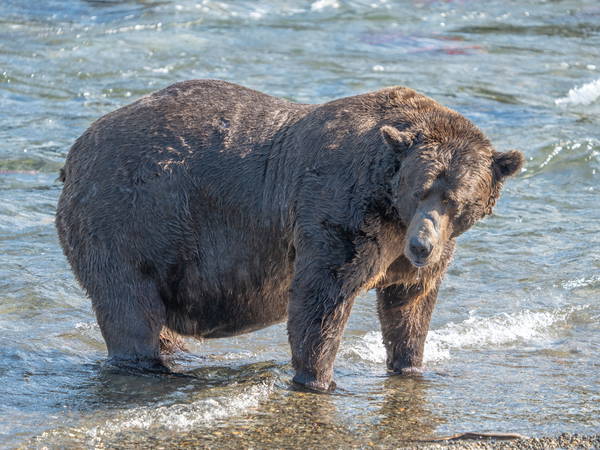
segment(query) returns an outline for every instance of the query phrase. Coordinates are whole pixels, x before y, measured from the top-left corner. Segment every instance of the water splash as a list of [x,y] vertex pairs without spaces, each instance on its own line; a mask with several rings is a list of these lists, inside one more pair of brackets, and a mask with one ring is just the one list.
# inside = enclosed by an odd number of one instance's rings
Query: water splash
[[555,105],[564,105],[568,104],[579,105],[587,105],[596,101],[600,96],[600,79],[587,83],[581,86],[570,89],[566,97],[560,98],[555,100]]
[[[452,322],[437,330],[430,330],[426,340],[424,360],[428,363],[449,359],[452,350],[464,348],[491,348],[510,345],[525,342],[539,342],[551,336],[555,327],[565,323],[578,308],[572,308],[540,312],[526,310],[513,314],[502,314],[489,317],[481,317],[473,314],[467,319],[459,323]],[[341,357],[349,359],[358,359],[372,363],[384,363],[386,359],[386,352],[382,342],[382,336],[380,332],[370,331],[358,340],[343,348],[341,352]]]
[[243,392],[236,395],[226,395],[221,397],[205,398],[189,404],[179,404],[156,407],[141,407],[125,412],[122,417],[118,417],[98,428],[105,428],[122,430],[127,429],[136,429],[145,430],[155,427],[175,431],[188,431],[202,425],[210,424],[216,420],[236,415],[256,406],[269,395],[273,387],[273,383],[266,383],[246,388]]
[[600,275],[593,275],[595,276],[578,278],[562,282],[561,285],[564,289],[569,290],[577,289],[584,287],[593,286],[597,283],[600,283]]
[[165,406],[157,405],[123,410],[113,415],[107,420],[97,425],[98,417],[93,416],[89,418],[94,425],[83,424],[72,428],[62,428],[46,431],[34,440],[40,442],[66,442],[62,439],[73,440],[80,443],[85,442],[85,447],[100,448],[120,433],[152,430],[166,432],[187,432],[196,430],[200,427],[210,425],[219,420],[246,413],[250,409],[255,408],[273,392],[274,381],[270,380],[244,388],[238,393],[232,394],[241,387],[236,384],[230,385],[222,395],[199,399],[189,403],[179,403]]
[[318,0],[313,3],[312,3],[310,7],[311,11],[320,11],[326,8],[331,8],[335,9],[339,8],[340,4],[337,0]]

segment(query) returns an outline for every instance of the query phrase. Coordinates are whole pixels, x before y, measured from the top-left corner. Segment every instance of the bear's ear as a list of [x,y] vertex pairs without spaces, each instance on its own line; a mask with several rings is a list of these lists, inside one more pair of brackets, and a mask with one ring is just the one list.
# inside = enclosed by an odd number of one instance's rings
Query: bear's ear
[[495,175],[498,180],[501,180],[516,173],[523,165],[524,157],[522,152],[515,150],[511,150],[506,152],[493,152],[493,166]]
[[394,127],[386,125],[380,128],[380,132],[384,141],[389,148],[393,151],[398,154],[402,154],[404,152],[414,143],[415,137],[414,133],[407,131],[400,131]]

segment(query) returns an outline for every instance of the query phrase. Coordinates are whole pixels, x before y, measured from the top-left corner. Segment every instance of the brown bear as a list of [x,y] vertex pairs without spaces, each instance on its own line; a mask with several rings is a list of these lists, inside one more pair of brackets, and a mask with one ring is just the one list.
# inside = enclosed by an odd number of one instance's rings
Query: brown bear
[[89,295],[111,358],[116,364],[134,364],[157,370],[164,368],[160,353],[161,330],[201,338],[218,338],[249,332],[287,319],[295,382],[314,390],[332,389],[333,363],[355,296],[363,290],[376,288],[388,368],[396,373],[421,365],[423,347],[440,282],[454,251],[455,238],[492,211],[505,178],[520,169],[524,157],[519,151],[496,152],[481,131],[461,115],[412,90],[397,86],[317,105],[294,103],[223,81],[199,80],[177,83],[100,118],[73,144],[60,177],[64,183],[56,218],[60,242],[79,282]]

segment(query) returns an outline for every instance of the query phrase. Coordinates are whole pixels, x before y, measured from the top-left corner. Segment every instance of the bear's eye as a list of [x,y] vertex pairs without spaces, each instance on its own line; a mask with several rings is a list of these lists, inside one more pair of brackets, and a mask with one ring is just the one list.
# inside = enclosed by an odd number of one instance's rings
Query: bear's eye
[[470,228],[483,217],[483,209],[479,203],[473,202],[468,202],[461,206],[460,212],[455,217],[453,228],[453,237],[456,237]]
[[459,203],[455,200],[447,196],[443,196],[442,202],[446,209],[453,215],[460,215],[461,209]]
[[452,237],[457,237],[466,231],[472,226],[473,222],[469,216],[464,214],[457,218],[454,222]]

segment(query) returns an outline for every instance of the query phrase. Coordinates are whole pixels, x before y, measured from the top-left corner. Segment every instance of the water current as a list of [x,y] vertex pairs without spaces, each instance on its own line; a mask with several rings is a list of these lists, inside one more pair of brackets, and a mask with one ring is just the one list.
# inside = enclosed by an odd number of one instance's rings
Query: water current
[[[600,425],[600,6],[596,0],[444,1],[328,0],[304,1],[82,0],[0,1],[0,371],[0,446],[204,445],[209,446],[393,446],[405,440],[468,431],[517,432],[535,436],[563,432],[598,433]],[[284,324],[236,338],[189,344],[193,353],[180,355],[174,360],[182,376],[143,376],[117,372],[104,365],[106,350],[88,300],[77,285],[59,246],[53,222],[60,184],[56,179],[70,145],[96,118],[145,94],[184,79],[220,78],[299,102],[318,103],[391,85],[408,85],[463,113],[485,131],[499,150],[522,149],[527,159],[525,170],[507,184],[494,215],[463,235],[453,264],[442,287],[426,345],[426,367],[422,375],[388,376],[372,291],[364,293],[356,302],[336,364],[337,391],[329,396],[294,391]]]

